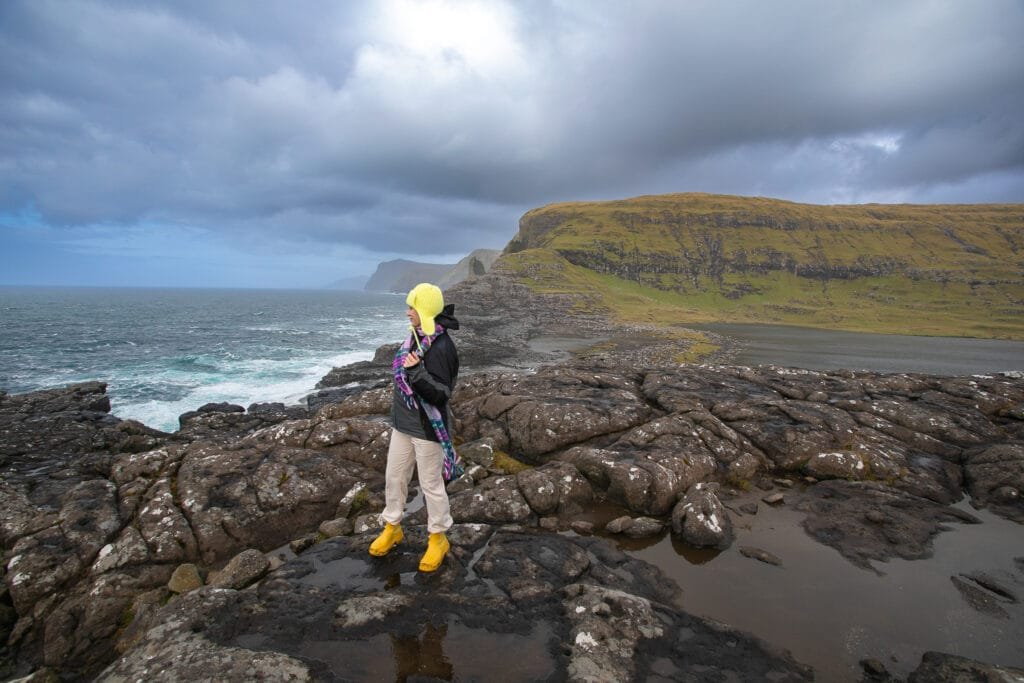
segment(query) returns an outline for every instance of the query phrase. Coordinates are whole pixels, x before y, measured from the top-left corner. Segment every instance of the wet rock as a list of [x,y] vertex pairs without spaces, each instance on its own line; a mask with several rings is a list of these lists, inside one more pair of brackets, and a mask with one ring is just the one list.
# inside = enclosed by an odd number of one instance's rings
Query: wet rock
[[879,660],[872,658],[867,658],[860,661],[860,663],[865,675],[865,680],[870,681],[886,681],[891,680],[889,673],[885,666]]
[[[529,373],[489,372],[461,377],[453,407],[460,433],[481,450],[500,448],[541,465],[525,478],[489,477],[479,488],[454,494],[479,521],[536,528],[536,518],[571,519],[599,490],[640,517],[670,513],[680,493],[714,477],[758,485],[801,475],[805,461],[821,453],[853,453],[878,481],[866,481],[854,496],[842,475],[805,493],[789,489],[787,499],[806,506],[808,532],[867,567],[872,559],[927,552],[928,540],[945,522],[971,519],[948,505],[967,487],[975,503],[1011,518],[1020,513],[1020,438],[1024,385],[1010,377],[955,378],[723,366],[631,367],[597,356]],[[0,485],[0,536],[7,561],[8,597],[20,616],[11,638],[29,663],[58,662],[68,671],[85,671],[109,656],[115,626],[135,595],[165,584],[174,565],[185,561],[216,565],[246,547],[275,548],[329,520],[378,511],[387,443],[390,387],[359,391],[312,414],[282,406],[212,407],[187,418],[185,428],[171,436],[110,416],[104,384],[90,383],[22,396],[0,395],[0,459],[5,467]],[[559,586],[567,574],[535,559],[534,581],[483,571],[495,584],[474,583],[480,596],[544,605],[545,585]],[[638,676],[678,677],[686,668],[677,655],[660,651],[639,664]],[[594,580],[614,583],[610,553],[586,546]],[[525,348],[530,327],[492,317],[495,327]],[[969,575],[956,578],[1004,605],[1000,592]],[[361,481],[367,489],[340,514],[337,503]],[[474,564],[475,548],[457,559],[475,567],[487,556],[492,571],[501,564],[487,552]],[[393,558],[415,575],[416,552]],[[433,578],[438,582],[456,580],[451,571]],[[509,551],[515,544],[500,537],[497,543]]]
[[[137,644],[139,640],[150,628],[156,624],[156,615],[162,607],[168,603],[172,597],[171,591],[166,587],[161,587],[139,593],[132,601],[127,615],[123,616],[120,623],[124,627],[119,629],[115,645],[115,649],[118,655],[125,653]],[[129,617],[128,623],[124,625],[125,617]]]
[[533,512],[518,488],[516,476],[500,476],[487,479],[474,490],[461,492],[452,497],[450,501],[453,519],[457,522],[474,522],[492,524],[525,522]]
[[539,515],[545,515],[556,510],[559,502],[558,489],[544,473],[531,469],[520,472],[516,477],[517,482],[520,491],[532,510]]
[[469,463],[475,464],[485,468],[489,467],[493,464],[495,448],[492,439],[484,438],[463,445],[459,447],[459,456]]
[[975,581],[966,580],[960,576],[951,576],[951,580],[965,601],[976,611],[998,618],[1008,619],[1009,615],[1003,607],[999,604],[999,600],[990,592],[982,589]]
[[967,574],[961,574],[963,578],[971,581],[994,594],[1001,600],[1010,603],[1016,603],[1019,601],[1015,592],[1009,588],[1004,582],[999,580],[984,572],[974,572]]
[[476,396],[467,391],[460,395],[458,412],[468,441],[489,436],[494,445],[518,454],[533,462],[543,462],[546,454],[597,436],[619,432],[642,423],[651,415],[651,408],[639,394],[637,378],[615,373],[605,373],[561,366],[542,369],[535,374],[516,377],[500,382],[488,393]]
[[226,403],[211,403],[203,406],[196,410],[180,414],[178,435],[187,439],[203,439],[223,442],[227,440],[239,437],[266,426],[266,422],[257,415],[246,414],[244,406]]
[[571,650],[568,672],[570,680],[630,680],[634,678],[633,658],[640,640],[657,638],[664,635],[664,628],[649,600],[602,587],[573,584],[567,587],[566,615],[573,627],[568,636]]
[[886,522],[886,518],[884,514],[877,510],[869,510],[865,515],[865,519],[869,522],[876,524],[882,524]]
[[185,563],[177,567],[172,574],[167,586],[172,592],[179,594],[187,593],[197,589],[205,585],[196,565],[189,563]]
[[469,472],[465,472],[463,475],[452,481],[446,486],[446,490],[449,495],[473,488],[475,482],[473,477]]
[[[870,560],[883,561],[891,557],[917,560],[931,555],[931,540],[944,524],[949,522],[978,523],[974,517],[957,509],[944,506],[878,482],[854,482],[828,479],[807,489],[794,508],[807,514],[802,524],[807,533],[820,542],[835,548],[845,557],[858,566],[871,570]],[[884,523],[869,521],[868,514],[877,519],[880,514]]]
[[289,543],[289,547],[294,554],[299,554],[311,547],[318,541],[318,534],[307,534],[293,540]]
[[739,506],[739,510],[745,514],[754,515],[758,514],[758,505],[753,502],[748,503],[744,503]]
[[[392,678],[403,662],[391,658],[392,646],[412,655],[454,636],[461,647],[443,647],[447,668],[435,675],[456,679],[485,677],[496,670],[517,672],[516,676],[531,680],[564,680],[591,670],[623,680],[646,679],[648,661],[686,678],[809,680],[809,671],[750,636],[689,615],[674,606],[679,593],[656,569],[626,556],[604,541],[544,534],[492,530],[486,526],[458,525],[451,530],[453,553],[464,557],[466,562],[449,562],[427,581],[404,579],[415,574],[420,550],[399,547],[374,571],[365,553],[370,537],[329,539],[269,575],[254,591],[220,591],[205,587],[162,608],[133,648],[100,676],[104,680],[142,674],[149,657],[164,675],[177,680],[186,675],[223,679],[239,676],[235,656],[247,651],[243,644],[259,644],[259,659],[249,676],[274,674],[265,669],[269,657],[293,676],[305,675],[287,667],[304,657],[310,679],[370,678],[384,666],[384,678]],[[569,656],[551,655],[562,634],[568,634]],[[310,660],[312,643],[330,643]],[[191,657],[171,656],[176,647],[188,647]],[[591,651],[585,633],[605,647]],[[174,647],[164,649],[154,647],[157,636]],[[473,656],[462,656],[468,646]]]
[[957,683],[961,681],[1012,681],[1024,679],[1024,669],[1005,667],[989,664],[950,654],[935,652],[927,652],[923,655],[921,663],[908,677],[908,683]]
[[594,530],[594,525],[593,523],[581,520],[576,520],[571,522],[570,526],[572,530],[579,534],[586,535],[592,534]]
[[139,531],[133,525],[124,528],[118,538],[112,543],[108,544],[101,548],[91,569],[92,574],[99,574],[123,567],[143,564],[151,560],[152,556],[146,543]]
[[349,517],[354,510],[358,511],[360,500],[365,498],[369,493],[367,482],[359,481],[352,486],[340,499],[335,511],[336,518],[344,518]]
[[318,418],[328,420],[337,420],[353,417],[371,415],[389,415],[392,398],[392,382],[389,378],[365,383],[358,386],[321,391],[306,398],[309,409]]
[[713,491],[702,485],[698,484],[691,488],[672,511],[672,530],[674,534],[694,546],[724,549],[731,545],[733,538],[732,523],[725,508]]
[[478,465],[471,465],[466,468],[466,474],[472,477],[474,483],[478,483],[490,475],[484,466]]
[[634,524],[634,519],[629,516],[621,516],[608,522],[605,526],[605,531],[609,533],[616,534],[624,533],[627,530]]
[[332,520],[327,520],[321,523],[317,531],[326,538],[332,538],[336,536],[349,535],[353,533],[354,527],[353,522],[345,517]]
[[247,549],[231,559],[224,568],[212,578],[209,585],[219,588],[241,589],[262,578],[269,569],[269,559],[261,552],[254,549]]
[[117,630],[135,596],[145,591],[165,585],[171,575],[171,566],[130,567],[105,573],[73,586],[40,602],[32,612],[33,625],[24,637],[30,642],[41,643],[43,659],[56,669],[64,671],[80,671],[87,675],[93,674],[115,656],[113,645]]
[[770,505],[779,505],[785,502],[785,495],[781,493],[776,492],[762,498],[762,501]]
[[230,450],[214,443],[200,442],[190,446],[183,458],[177,477],[178,495],[197,542],[199,555],[205,563],[212,564],[247,547],[275,547],[289,542],[298,530],[313,530],[323,520],[336,516],[337,501],[358,482],[366,481],[367,470],[338,454],[328,450],[278,446],[269,451],[253,447]]
[[655,536],[661,533],[665,529],[665,524],[659,520],[648,517],[639,517],[633,519],[632,523],[622,531],[631,538],[645,538]]
[[1020,495],[1020,491],[1024,489],[1024,443],[1006,443],[992,446],[968,457],[964,470],[966,485],[975,503],[979,505],[988,505],[1001,514],[1019,522],[1024,522],[1024,499]]
[[742,546],[740,549],[740,553],[746,557],[770,564],[776,566],[781,566],[782,562],[780,558],[768,552],[758,548],[747,546]]
[[811,457],[805,466],[805,471],[819,479],[839,478],[860,480],[866,478],[870,472],[861,454],[853,452],[834,451],[819,453]]
[[161,479],[153,485],[144,504],[137,514],[137,523],[141,534],[155,560],[170,563],[182,562],[198,556],[198,545],[190,523],[176,503],[172,490],[173,479]]
[[384,523],[379,513],[371,513],[359,516],[354,520],[353,527],[353,533],[357,534],[361,534],[372,531],[378,531],[384,528]]
[[358,596],[350,598],[341,603],[335,611],[336,622],[340,628],[348,628],[362,626],[372,621],[385,619],[390,615],[408,607],[413,602],[412,597],[406,594],[391,592],[386,592],[363,596]]
[[543,517],[538,520],[538,527],[547,531],[557,531],[561,525],[561,522],[557,516],[550,516],[548,517]]
[[155,672],[174,680],[204,680],[212,678],[223,680],[306,681],[314,680],[306,665],[296,659],[276,652],[258,651],[220,645],[203,636],[204,619],[201,615],[208,614],[214,609],[227,609],[230,603],[223,590],[206,588],[193,592],[168,606],[161,621],[142,636],[134,647],[103,671],[99,678],[104,681],[123,682],[153,679]]
[[388,381],[391,373],[390,358],[380,360],[366,361],[361,361],[338,368],[334,368],[317,383],[317,389],[344,388],[355,391],[365,389],[367,385]]

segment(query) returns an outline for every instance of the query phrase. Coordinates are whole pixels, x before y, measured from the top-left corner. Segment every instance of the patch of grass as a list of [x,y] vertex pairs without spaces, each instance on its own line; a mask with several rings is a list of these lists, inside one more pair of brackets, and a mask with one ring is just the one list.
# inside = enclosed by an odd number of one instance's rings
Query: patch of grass
[[504,473],[513,475],[531,468],[531,466],[516,459],[507,453],[503,451],[495,449],[493,453],[493,466]]
[[368,490],[364,488],[359,491],[354,498],[350,508],[349,517],[356,517],[368,504],[370,494]]

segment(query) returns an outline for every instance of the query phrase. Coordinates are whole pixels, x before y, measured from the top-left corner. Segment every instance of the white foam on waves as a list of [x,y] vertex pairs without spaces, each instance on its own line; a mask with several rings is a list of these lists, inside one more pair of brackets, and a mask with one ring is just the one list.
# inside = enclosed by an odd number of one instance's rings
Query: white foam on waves
[[329,358],[280,361],[264,359],[250,359],[237,364],[227,374],[197,378],[200,382],[179,399],[171,400],[118,401],[116,387],[112,387],[112,411],[117,417],[137,420],[153,428],[173,432],[179,428],[178,416],[208,403],[227,402],[247,406],[253,403],[277,402],[296,404],[313,391],[316,384],[331,368],[373,358],[373,350],[349,351]]

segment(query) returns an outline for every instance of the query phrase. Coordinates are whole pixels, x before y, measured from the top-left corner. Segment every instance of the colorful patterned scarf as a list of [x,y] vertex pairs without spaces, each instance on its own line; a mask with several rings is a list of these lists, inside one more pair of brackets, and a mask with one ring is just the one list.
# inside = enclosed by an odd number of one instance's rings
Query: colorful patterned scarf
[[444,328],[437,324],[435,334],[420,338],[418,333],[414,331],[405,341],[396,354],[393,363],[393,371],[396,385],[407,408],[417,411],[420,405],[426,414],[443,451],[443,477],[446,482],[457,478],[462,475],[464,470],[444,423],[441,413],[438,408],[417,396],[409,383],[404,362],[411,349],[413,337],[418,339],[418,354],[421,364],[426,353],[436,338],[444,333]]

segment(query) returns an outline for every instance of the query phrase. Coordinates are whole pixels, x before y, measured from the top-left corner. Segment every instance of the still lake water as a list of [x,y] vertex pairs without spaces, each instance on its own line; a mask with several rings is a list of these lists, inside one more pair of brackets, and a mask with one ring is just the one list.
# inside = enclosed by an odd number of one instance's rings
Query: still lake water
[[931,337],[861,333],[779,325],[735,324],[707,324],[690,326],[736,339],[741,346],[732,357],[735,363],[746,365],[772,364],[818,370],[852,369],[881,372],[953,375],[985,374],[1024,369],[1024,342],[951,337]]

